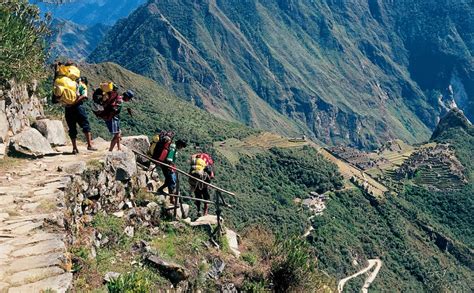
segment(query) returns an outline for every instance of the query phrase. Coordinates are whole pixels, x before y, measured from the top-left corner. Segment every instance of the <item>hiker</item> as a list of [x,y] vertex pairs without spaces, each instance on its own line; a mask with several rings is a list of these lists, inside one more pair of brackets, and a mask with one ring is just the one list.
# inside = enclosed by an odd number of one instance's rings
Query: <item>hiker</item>
[[90,126],[86,112],[83,106],[83,102],[87,99],[87,91],[88,81],[86,77],[80,77],[80,71],[71,61],[64,64],[58,63],[54,65],[55,69],[54,84],[53,103],[60,102],[65,105],[65,118],[68,128],[68,132],[73,148],[72,153],[75,154],[79,153],[77,145],[77,124],[81,127],[87,142],[87,149],[91,151],[97,150],[92,144],[92,138]]
[[[212,158],[209,154],[205,153],[199,153],[191,156],[191,169],[189,174],[208,183],[214,178],[213,165],[214,163]],[[208,185],[198,181],[192,178],[189,178],[189,182],[191,189],[192,194],[194,191],[195,198],[200,199],[206,200],[210,200],[209,188]],[[195,202],[197,210],[198,216],[204,216],[208,214],[208,203],[204,203],[203,214],[201,214],[201,202],[196,200]]]
[[[168,187],[168,194],[177,194],[177,178],[176,174],[175,165],[176,158],[178,151],[186,147],[187,143],[183,140],[177,140],[175,144],[172,141],[175,133],[171,132],[162,131],[159,136],[159,140],[153,148],[152,153],[152,157],[153,159],[167,164],[173,166],[171,167],[160,165],[163,175],[165,179],[164,184],[158,188],[158,193],[163,193],[164,189]],[[174,203],[175,198],[171,197],[169,202]]]
[[[109,131],[113,136],[110,144],[109,151],[113,151],[116,145],[119,152],[121,150],[120,143],[121,136],[120,125],[120,119],[119,115],[122,108],[123,102],[128,102],[135,96],[132,90],[128,90],[121,95],[118,94],[118,88],[115,84],[111,83],[101,83],[99,88],[95,90],[93,97],[94,101],[94,105],[93,110],[96,115],[104,120]],[[127,109],[129,113],[132,117],[132,113],[131,109]]]

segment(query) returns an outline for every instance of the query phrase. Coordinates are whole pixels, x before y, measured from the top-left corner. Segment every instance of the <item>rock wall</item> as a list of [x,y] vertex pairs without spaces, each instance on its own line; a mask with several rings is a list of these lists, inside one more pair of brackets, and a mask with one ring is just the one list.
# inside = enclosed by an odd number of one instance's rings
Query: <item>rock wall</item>
[[37,95],[37,82],[33,81],[29,84],[20,84],[13,81],[9,81],[4,84],[0,85],[0,158],[2,158],[6,153],[10,137],[21,132],[25,128],[30,126],[31,122],[36,119],[44,116],[43,108],[41,99]]

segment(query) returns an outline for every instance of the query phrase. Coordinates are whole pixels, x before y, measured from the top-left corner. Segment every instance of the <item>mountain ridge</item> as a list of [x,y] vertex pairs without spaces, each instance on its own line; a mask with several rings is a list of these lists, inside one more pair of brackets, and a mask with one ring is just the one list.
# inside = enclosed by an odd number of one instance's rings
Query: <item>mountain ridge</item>
[[[271,106],[279,115],[272,115],[276,119],[283,115],[304,126],[302,130],[328,144],[348,144],[360,147],[372,147],[392,138],[401,138],[411,143],[428,139],[440,112],[437,101],[447,83],[436,85],[433,91],[422,81],[423,89],[412,77],[417,71],[410,67],[417,53],[413,48],[419,32],[406,27],[406,17],[400,12],[409,7],[421,14],[418,23],[431,28],[421,8],[427,5],[405,1],[398,6],[386,1],[371,1],[356,3],[315,3],[308,1],[247,1],[234,5],[221,1],[198,1],[191,5],[186,1],[169,0],[165,1],[150,1],[115,26],[99,48],[88,59],[97,62],[109,60],[116,62],[135,72],[151,77],[199,106],[228,119],[239,120],[251,125],[273,126],[260,122],[269,120],[258,112],[262,104]],[[453,50],[459,57],[457,72],[468,72],[458,78],[458,87],[454,89],[455,97],[460,96],[458,88],[464,87],[468,97],[473,94],[469,87],[471,68],[466,52]],[[445,8],[454,15],[465,6],[451,7]],[[440,25],[448,25],[452,15],[440,21]],[[464,34],[466,44],[470,44],[469,34]],[[433,48],[443,54],[442,45]],[[463,38],[452,41],[461,44]],[[449,74],[449,69],[437,75]],[[269,129],[278,132],[278,126]]]

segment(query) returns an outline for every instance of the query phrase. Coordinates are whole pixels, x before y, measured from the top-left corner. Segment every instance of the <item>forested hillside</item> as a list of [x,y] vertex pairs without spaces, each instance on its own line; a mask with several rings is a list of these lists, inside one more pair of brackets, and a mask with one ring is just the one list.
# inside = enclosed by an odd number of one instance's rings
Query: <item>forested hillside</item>
[[[227,119],[239,120],[251,125],[283,133],[306,133],[328,143],[340,143],[370,148],[390,138],[400,138],[412,143],[427,140],[438,119],[454,101],[472,118],[473,74],[473,7],[470,1],[439,1],[432,3],[421,1],[357,1],[353,2],[311,1],[247,1],[231,2],[210,0],[194,2],[181,0],[148,1],[147,3],[116,25],[88,60],[93,61],[114,61],[133,71],[150,77],[197,105]],[[286,121],[283,116],[290,118],[293,123]]]

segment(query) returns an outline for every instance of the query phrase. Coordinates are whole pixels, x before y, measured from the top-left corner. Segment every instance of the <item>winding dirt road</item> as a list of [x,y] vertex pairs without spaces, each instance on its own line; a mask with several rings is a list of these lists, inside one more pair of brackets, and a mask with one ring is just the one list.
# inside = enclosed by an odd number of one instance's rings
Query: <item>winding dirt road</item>
[[373,282],[380,270],[382,266],[383,262],[379,259],[370,259],[372,260],[368,260],[368,266],[358,272],[339,281],[338,286],[338,291],[339,293],[343,292],[344,287],[346,282],[347,282],[351,279],[363,274],[369,271],[375,266],[375,268],[366,279],[362,288],[362,293],[367,293],[371,283]]

